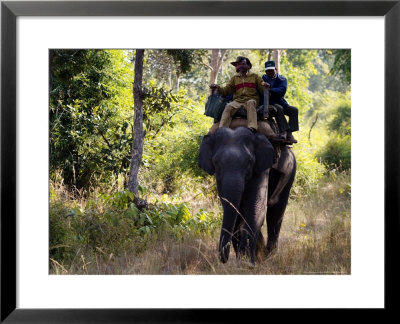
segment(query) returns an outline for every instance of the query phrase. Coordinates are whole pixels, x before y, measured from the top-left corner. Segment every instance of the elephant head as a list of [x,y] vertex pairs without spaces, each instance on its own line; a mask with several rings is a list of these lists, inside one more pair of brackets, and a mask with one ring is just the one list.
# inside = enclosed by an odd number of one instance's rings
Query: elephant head
[[[267,208],[268,182],[268,176],[269,170],[274,163],[275,155],[272,145],[264,135],[258,133],[254,134],[244,126],[235,129],[225,128],[220,128],[212,135],[206,135],[201,143],[198,162],[199,166],[208,173],[216,176],[218,192],[224,212],[219,248],[221,262],[226,262],[229,256],[230,246],[232,239],[236,251],[250,254],[251,260],[254,261],[255,253],[255,242],[260,231]],[[232,235],[237,232],[242,222],[245,234],[235,239]]]

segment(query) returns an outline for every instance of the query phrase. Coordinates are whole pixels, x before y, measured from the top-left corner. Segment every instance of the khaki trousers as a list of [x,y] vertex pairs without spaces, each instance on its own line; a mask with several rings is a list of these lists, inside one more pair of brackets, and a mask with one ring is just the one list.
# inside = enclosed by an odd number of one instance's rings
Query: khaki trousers
[[257,130],[257,123],[256,102],[253,98],[244,103],[240,103],[236,101],[233,101],[227,104],[223,112],[219,125],[219,127],[229,127],[232,120],[233,115],[236,113],[239,108],[243,106],[246,109],[247,113],[248,127]]

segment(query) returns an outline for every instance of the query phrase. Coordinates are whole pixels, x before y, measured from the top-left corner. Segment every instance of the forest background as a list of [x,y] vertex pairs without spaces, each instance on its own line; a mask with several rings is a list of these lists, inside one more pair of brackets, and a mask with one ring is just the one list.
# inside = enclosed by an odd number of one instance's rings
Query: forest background
[[[293,50],[66,50],[50,50],[49,164],[50,200],[49,273],[58,274],[298,274],[311,273],[350,274],[351,126],[351,50]],[[204,106],[209,94],[208,84],[215,82],[224,85],[235,72],[229,63],[240,55],[248,57],[253,65],[252,71],[262,75],[265,60],[274,58],[279,64],[279,72],[289,80],[286,98],[291,105],[299,108],[300,131],[294,134],[299,142],[292,147],[298,162],[296,177],[283,223],[279,249],[273,256],[260,262],[252,269],[236,261],[234,257],[225,265],[218,261],[217,248],[222,212],[217,195],[214,178],[207,175],[197,167],[197,154],[201,139],[213,123],[211,118],[204,116]],[[132,175],[136,176],[136,190],[133,185]],[[144,151],[137,153],[142,141]]]

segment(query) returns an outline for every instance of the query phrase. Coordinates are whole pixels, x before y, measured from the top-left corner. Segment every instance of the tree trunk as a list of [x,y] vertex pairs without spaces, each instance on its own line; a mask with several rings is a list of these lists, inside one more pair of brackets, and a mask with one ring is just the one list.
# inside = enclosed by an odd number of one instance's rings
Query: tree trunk
[[144,49],[137,49],[136,52],[135,64],[134,81],[133,93],[134,95],[134,139],[132,144],[131,155],[130,169],[129,176],[128,189],[136,195],[134,196],[138,196],[138,190],[139,186],[138,181],[138,177],[139,169],[142,159],[144,137],[143,126],[143,106],[142,89],[143,67]]
[[180,84],[180,73],[177,72],[176,75],[176,91],[179,92]]
[[278,74],[280,71],[280,58],[282,50],[281,50],[275,49],[277,50],[273,50],[273,60],[275,61],[276,67]]
[[212,50],[211,59],[211,67],[210,80],[210,84],[214,84],[217,82],[218,74],[222,64],[225,55],[227,51],[226,49],[222,50],[218,49],[214,49]]

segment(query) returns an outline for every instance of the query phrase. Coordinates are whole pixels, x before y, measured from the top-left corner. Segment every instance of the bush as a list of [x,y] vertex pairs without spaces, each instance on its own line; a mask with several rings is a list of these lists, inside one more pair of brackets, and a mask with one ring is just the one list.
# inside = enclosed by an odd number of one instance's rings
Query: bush
[[118,256],[125,252],[140,253],[152,241],[160,235],[165,235],[179,239],[187,235],[197,236],[212,234],[220,224],[220,220],[212,213],[201,210],[196,213],[191,213],[187,204],[171,204],[161,203],[152,205],[141,211],[133,203],[129,202],[132,194],[127,191],[121,191],[111,195],[101,194],[97,202],[89,200],[84,208],[72,205],[66,201],[52,199],[50,206],[50,258],[65,266],[71,266],[75,259],[81,255],[99,255],[99,257],[106,257],[111,255]]
[[50,203],[49,224],[49,238],[50,258],[57,260],[70,260],[73,256],[74,250],[70,243],[72,239],[69,223],[69,210],[60,202]]
[[320,131],[318,129],[314,131],[315,136],[314,137],[311,144],[308,138],[308,129],[301,129],[300,131],[295,133],[295,135],[299,142],[292,149],[296,157],[297,167],[294,185],[291,190],[291,196],[297,198],[309,195],[317,190],[319,181],[323,176],[326,168],[321,164],[315,156],[316,147],[319,147],[326,140],[320,135]]
[[321,179],[325,170],[323,166],[317,160],[313,155],[311,151],[304,150],[302,151],[300,150],[295,153],[296,155],[297,167],[294,185],[291,190],[291,195],[295,197],[302,197],[308,195],[312,193],[317,189],[319,180]]
[[327,146],[318,152],[317,156],[326,167],[330,170],[336,169],[340,171],[349,170],[351,167],[351,139],[349,135],[342,137],[336,137],[327,142]]

